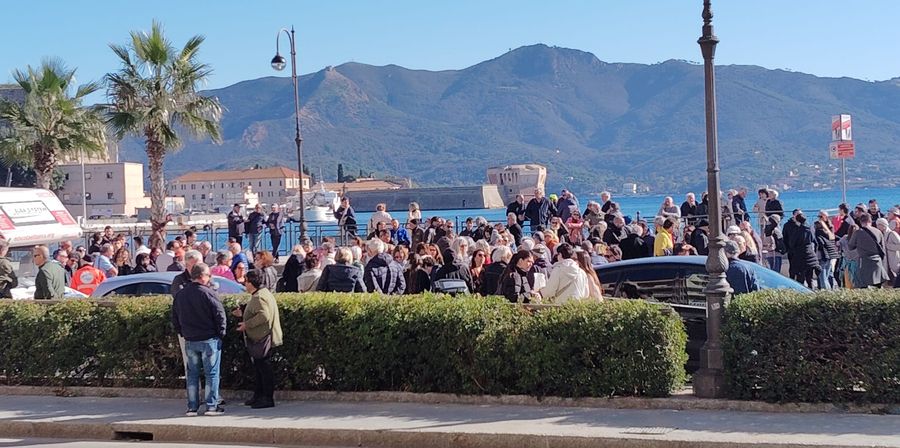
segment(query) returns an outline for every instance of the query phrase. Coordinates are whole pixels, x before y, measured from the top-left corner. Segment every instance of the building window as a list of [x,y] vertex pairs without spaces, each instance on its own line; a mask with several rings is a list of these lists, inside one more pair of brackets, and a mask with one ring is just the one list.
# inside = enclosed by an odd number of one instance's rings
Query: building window
[[201,194],[201,200],[205,200],[206,198],[206,194]]
[[235,186],[234,182],[231,182],[231,188],[234,188],[234,184]]
[[86,172],[84,177],[85,177],[86,180],[88,180],[92,179],[92,173],[90,172]]
[[110,200],[114,199],[114,193],[110,192],[107,193],[107,198]]
[[69,178],[69,173],[66,173],[65,176],[65,180],[67,180],[68,182]]
[[225,187],[224,188],[224,183],[221,183],[220,188],[224,189]]
[[184,184],[179,185],[181,186],[181,190],[185,190],[186,189],[186,185]]
[[68,201],[70,199],[70,195],[68,194],[64,194],[63,196],[63,200],[66,201]]
[[87,192],[89,193],[85,193],[85,199],[87,200],[91,200],[92,198],[92,197],[91,193]]
[[262,187],[262,183],[260,180],[258,183],[258,187]]
[[270,179],[269,184],[270,188],[272,186],[272,182]]
[[280,180],[279,182],[279,186],[283,186],[283,181]]
[[196,195],[194,194],[192,194],[192,200],[196,200]]
[[191,190],[195,190],[196,188],[196,184],[193,184],[192,182],[191,186]]
[[113,177],[113,173],[111,172],[106,172],[106,178],[108,179],[112,179]]

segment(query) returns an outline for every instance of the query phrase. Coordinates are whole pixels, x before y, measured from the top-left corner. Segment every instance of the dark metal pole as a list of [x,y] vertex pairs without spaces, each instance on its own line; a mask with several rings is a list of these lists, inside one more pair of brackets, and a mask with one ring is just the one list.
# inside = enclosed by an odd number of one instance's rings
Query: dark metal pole
[[707,303],[707,341],[701,350],[700,359],[700,370],[694,375],[694,395],[710,398],[724,396],[724,383],[723,360],[720,332],[724,307],[732,291],[725,277],[728,262],[724,253],[725,238],[722,233],[722,215],[717,140],[717,120],[715,90],[715,72],[714,63],[715,49],[719,39],[715,36],[712,23],[713,16],[709,0],[705,0],[702,16],[704,21],[702,35],[697,42],[701,48],[704,61],[705,99],[707,155],[707,184],[709,197],[710,249],[706,264],[709,282],[704,291]]
[[300,241],[305,241],[308,239],[307,234],[307,224],[305,220],[305,206],[303,193],[304,189],[303,184],[303,174],[302,139],[300,127],[300,113],[299,84],[297,74],[295,30],[292,26],[290,34],[292,77],[294,91],[295,109],[295,139],[298,161],[299,180],[298,191],[298,197],[300,204]]

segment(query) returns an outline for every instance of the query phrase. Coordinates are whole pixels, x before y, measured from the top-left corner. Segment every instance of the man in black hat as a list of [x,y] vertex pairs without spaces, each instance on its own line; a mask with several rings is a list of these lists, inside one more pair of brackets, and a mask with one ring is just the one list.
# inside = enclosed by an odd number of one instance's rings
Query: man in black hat
[[706,219],[700,219],[697,224],[694,231],[691,236],[690,245],[694,247],[699,255],[709,255],[709,221]]

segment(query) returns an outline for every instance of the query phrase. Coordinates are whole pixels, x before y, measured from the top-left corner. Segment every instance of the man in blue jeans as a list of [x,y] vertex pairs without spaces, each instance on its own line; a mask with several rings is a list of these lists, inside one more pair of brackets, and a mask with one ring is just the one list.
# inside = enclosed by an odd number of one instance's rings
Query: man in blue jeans
[[187,374],[186,378],[188,403],[187,416],[196,416],[199,408],[199,396],[200,370],[203,369],[206,380],[206,415],[211,416],[222,415],[226,411],[219,404],[219,378],[222,342],[226,329],[226,315],[222,304],[215,291],[208,286],[211,277],[210,268],[205,263],[196,263],[191,270],[191,283],[175,294],[172,310],[172,322],[177,333],[185,339],[185,349],[187,361]]

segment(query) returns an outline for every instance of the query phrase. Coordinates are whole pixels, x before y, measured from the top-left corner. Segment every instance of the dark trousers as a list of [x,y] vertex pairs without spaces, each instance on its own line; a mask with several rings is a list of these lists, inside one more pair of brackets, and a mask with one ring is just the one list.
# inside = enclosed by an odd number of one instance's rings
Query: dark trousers
[[273,256],[276,260],[279,258],[280,246],[282,235],[280,234],[270,233],[271,240],[272,246],[272,252]]
[[260,359],[253,359],[254,375],[254,396],[261,401],[274,401],[274,371],[270,360],[270,356]]

